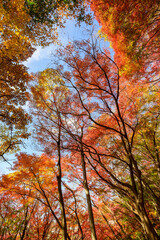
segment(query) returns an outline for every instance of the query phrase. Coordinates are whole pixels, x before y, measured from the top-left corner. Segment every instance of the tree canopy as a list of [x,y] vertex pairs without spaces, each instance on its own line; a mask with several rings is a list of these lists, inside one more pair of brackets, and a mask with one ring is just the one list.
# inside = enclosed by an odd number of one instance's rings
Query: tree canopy
[[[93,33],[89,36],[88,40],[74,41],[59,47],[54,57],[54,64],[50,67],[37,73],[29,74],[23,62],[31,56],[37,44],[46,45],[53,39],[55,26],[62,26],[66,17],[72,16],[79,20],[87,21],[88,13],[83,1],[72,1],[34,0],[16,1],[2,1],[0,7],[2,14],[0,25],[3,30],[1,34],[1,66],[0,73],[1,99],[0,115],[1,125],[0,129],[1,149],[0,156],[6,161],[5,154],[17,151],[16,159],[12,167],[13,171],[0,177],[0,239],[17,239],[102,240],[108,239],[119,240],[158,240],[160,236],[160,138],[159,129],[160,104],[159,84],[159,1],[126,1],[88,0],[87,3],[91,8],[102,27],[100,36]],[[22,153],[17,147],[23,138],[28,138],[27,126],[32,120],[30,141],[35,141],[39,146],[41,154]],[[114,53],[114,58],[105,44],[106,38],[111,42]]]
[[160,31],[159,33],[160,17],[159,13],[160,9],[160,4],[158,0],[153,0],[145,1],[147,0],[126,1],[118,1],[97,0],[99,1],[90,0],[91,7],[94,12],[97,19],[102,27],[101,29],[102,33],[104,33],[111,43],[115,52],[115,60],[119,65],[120,68],[123,72],[123,74],[129,74],[135,71],[139,71],[148,68],[148,65],[152,65],[153,70],[159,71],[158,65],[159,59],[159,47]]

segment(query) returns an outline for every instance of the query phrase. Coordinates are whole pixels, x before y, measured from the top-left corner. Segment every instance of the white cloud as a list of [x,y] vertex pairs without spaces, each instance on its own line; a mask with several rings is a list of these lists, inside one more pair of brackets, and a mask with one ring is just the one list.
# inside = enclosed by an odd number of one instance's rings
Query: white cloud
[[28,60],[24,62],[24,65],[28,67],[30,67],[31,64],[35,62],[37,62],[41,60],[50,58],[51,54],[55,49],[55,47],[52,43],[50,46],[46,47],[43,48],[39,46],[30,58],[28,58]]
[[[28,60],[22,63],[29,69],[29,72],[35,72],[44,70],[47,67],[52,65],[51,63],[51,59],[53,59],[53,55],[57,52],[55,50],[57,49],[58,45],[57,46],[56,43],[43,48],[40,46],[37,47],[36,50],[31,57],[27,59]],[[87,26],[84,24],[83,23],[81,27],[74,25],[76,24],[75,20],[68,20],[66,23],[66,24],[65,28],[59,28],[58,33],[59,37],[58,40],[64,47],[68,42],[72,42],[74,40],[81,40],[87,38],[88,38],[88,34],[86,30],[85,31],[85,27],[92,28],[89,26]]]

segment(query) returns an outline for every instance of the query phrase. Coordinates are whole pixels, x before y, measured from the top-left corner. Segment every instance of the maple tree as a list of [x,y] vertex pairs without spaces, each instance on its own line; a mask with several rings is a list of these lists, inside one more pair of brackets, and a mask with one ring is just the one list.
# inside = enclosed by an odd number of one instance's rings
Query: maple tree
[[[119,74],[119,69],[115,62],[110,58],[109,54],[106,50],[98,49],[95,42],[85,41],[75,43],[66,47],[58,52],[58,59],[68,65],[71,71],[63,72],[62,66],[58,66],[57,70],[49,69],[39,75],[39,88],[37,93],[33,88],[37,107],[42,111],[37,111],[41,124],[38,137],[44,145],[48,145],[46,149],[49,154],[53,151],[53,139],[57,141],[59,127],[61,126],[61,133],[64,132],[61,148],[67,149],[72,152],[76,151],[80,153],[85,157],[92,169],[92,174],[89,180],[90,188],[92,185],[92,175],[98,175],[98,181],[106,183],[113,191],[117,193],[127,209],[129,208],[140,222],[144,230],[142,233],[151,239],[159,239],[152,222],[153,218],[152,211],[156,212],[156,216],[153,222],[157,222],[158,204],[158,188],[154,183],[151,173],[145,176],[149,164],[144,161],[145,157],[138,145],[141,138],[144,143],[143,147],[149,149],[149,153],[152,154],[147,144],[143,132],[143,126],[149,122],[154,124],[151,131],[154,131],[152,140],[153,147],[152,151],[156,151],[154,169],[156,176],[158,176],[158,171],[159,158],[157,154],[158,139],[156,135],[159,114],[158,113],[158,105],[159,99],[155,93],[156,89],[150,89],[150,98],[144,99],[143,94],[148,91],[148,86],[146,87],[139,83],[131,88]],[[79,137],[85,122],[89,128],[83,138]],[[85,174],[86,168],[83,167],[86,163],[83,158],[82,164],[83,174],[84,180],[87,184]],[[68,90],[69,86],[75,90],[74,95]],[[154,211],[151,206],[154,201],[157,207]],[[150,205],[150,211],[147,213],[146,206]],[[155,116],[151,121],[149,111],[153,117],[153,111]],[[150,160],[150,171],[152,171],[152,160]],[[74,100],[74,102],[68,98],[68,93]],[[152,194],[152,198],[148,199],[148,193]],[[43,130],[47,133],[44,140]],[[108,223],[109,228],[114,232],[109,222]],[[67,89],[64,82],[68,82]],[[74,122],[79,123],[77,128]],[[87,192],[88,185],[84,186]],[[59,118],[55,117],[57,111]],[[83,119],[81,124],[80,122],[81,117]],[[68,124],[70,120],[73,124]],[[48,134],[52,138],[47,138]],[[39,100],[38,93],[41,97]],[[41,122],[43,116],[43,124]],[[118,234],[114,233],[115,237]],[[145,111],[145,117],[143,117]]]
[[[60,204],[58,197],[58,183],[56,175],[57,170],[55,164],[56,156],[48,157],[45,155],[38,157],[25,154],[19,155],[14,167],[14,173],[8,175],[3,177],[0,184],[1,186],[1,197],[3,204],[4,202],[6,207],[8,202],[7,197],[12,200],[12,204],[14,201],[13,209],[9,208],[9,203],[7,212],[2,203],[2,218],[4,213],[5,215],[6,223],[2,221],[2,233],[5,227],[5,236],[9,235],[13,237],[15,233],[19,236],[24,235],[24,240],[31,236],[36,238],[38,233],[39,237],[46,234],[46,237],[59,237],[61,240],[64,236],[63,233],[63,227],[61,223]],[[79,201],[75,190],[71,190],[64,182],[65,189],[63,193],[66,208],[68,231],[68,239],[79,239],[80,234],[78,229],[81,227],[84,215],[76,209],[79,205]],[[19,225],[16,227],[14,222],[19,221]],[[18,207],[14,211],[14,206]],[[21,215],[19,219],[19,211]],[[14,215],[16,211],[17,215]],[[72,199],[73,194],[74,198]],[[9,222],[12,221],[12,224]]]
[[[71,134],[72,138],[74,136],[72,131],[69,127],[69,125],[71,129],[73,119],[68,118],[68,113],[71,118],[71,111],[67,109],[69,102],[68,95],[71,94],[66,87],[62,85],[64,83],[60,77],[58,77],[58,72],[52,69],[47,69],[37,75],[38,85],[32,88],[33,95],[33,99],[35,110],[34,115],[38,116],[38,122],[35,127],[38,128],[38,132],[39,134],[38,138],[40,142],[47,146],[46,151],[50,154],[53,150],[53,145],[56,141],[56,146],[58,157],[58,168],[59,174],[57,174],[57,178],[59,189],[59,198],[64,210],[64,207],[61,186],[62,177],[61,168],[61,149],[68,147],[63,145],[66,141],[66,137],[61,140],[62,135]],[[91,202],[87,180],[83,147],[81,141],[83,134],[83,128],[81,128],[81,133],[78,137],[79,144],[78,144],[77,148],[79,148],[81,161],[83,172],[83,184],[86,194],[89,216],[91,228],[92,239],[96,239],[96,236]],[[73,122],[73,131],[79,132],[79,124],[77,129]],[[64,222],[66,226],[65,212],[63,209]],[[80,123],[80,119],[77,119],[79,123]],[[66,231],[67,233],[67,227],[65,227]],[[66,235],[67,240],[67,234],[65,233],[63,234]],[[64,110],[64,106],[67,108]],[[76,119],[73,120],[76,121]]]
[[[142,107],[139,103],[142,99],[142,92],[138,91],[138,88],[145,89],[144,85],[137,85],[132,87],[128,84],[124,83],[123,79],[119,74],[119,70],[117,65],[110,57],[108,52],[100,49],[96,48],[96,43],[85,42],[78,42],[58,52],[60,61],[66,63],[72,72],[60,72],[63,77],[77,93],[82,108],[88,116],[91,122],[92,130],[88,134],[88,143],[93,149],[95,143],[95,149],[89,151],[89,162],[99,178],[107,184],[119,194],[122,198],[127,199],[130,208],[138,218],[145,232],[149,239],[158,239],[158,236],[154,228],[149,215],[146,209],[147,199],[145,199],[146,192],[144,186],[149,187],[156,198],[158,189],[154,191],[150,184],[153,183],[146,181],[143,162],[144,156],[138,151],[135,142],[136,137],[141,135],[139,130],[143,121],[140,112],[144,110],[145,102]],[[159,99],[156,94],[156,100],[150,103],[150,109],[147,101],[147,112],[152,111],[155,107],[155,116],[158,120],[159,114],[156,109]],[[96,145],[101,146],[102,141],[102,152],[98,152]],[[157,178],[158,170],[156,166],[154,166]],[[157,143],[158,139],[151,139]],[[155,161],[159,163],[159,156]],[[147,115],[145,120],[147,124]]]
[[[67,230],[66,212],[64,203],[64,199],[62,191],[62,154],[61,149],[62,137],[61,114],[59,109],[64,103],[63,99],[67,92],[66,87],[61,87],[61,89],[58,89],[58,85],[61,80],[57,75],[57,72],[51,69],[48,69],[43,72],[38,74],[39,81],[38,85],[31,89],[34,94],[33,96],[35,107],[36,109],[34,113],[38,119],[36,128],[38,132],[38,138],[42,144],[47,145],[47,148],[49,148],[51,144],[53,152],[53,148],[57,153],[57,173],[56,175],[58,187],[58,192],[61,212],[62,222],[62,227],[63,235],[64,239],[70,239]],[[55,76],[55,86],[54,88],[52,80]]]
[[[129,1],[122,1],[94,0],[88,0],[89,3],[97,19],[102,27],[101,31],[104,33],[107,38],[111,43],[115,52],[115,60],[124,74],[128,75],[133,74],[136,70],[140,71],[141,70],[144,74],[144,67],[146,71],[149,64],[152,69],[152,71],[159,71],[158,65],[159,59],[159,41],[160,35],[159,31],[160,17],[159,13],[160,7],[158,0],[153,0],[147,1],[143,0]],[[159,78],[152,79],[153,82],[159,79]]]

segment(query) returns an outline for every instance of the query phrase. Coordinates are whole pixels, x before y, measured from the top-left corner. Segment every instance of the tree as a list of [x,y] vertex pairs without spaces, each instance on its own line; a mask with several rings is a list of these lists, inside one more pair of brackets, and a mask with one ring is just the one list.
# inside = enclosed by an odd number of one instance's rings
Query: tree
[[[28,202],[26,196],[18,197],[16,193],[12,191],[8,190],[4,191],[6,192],[1,193],[1,208],[0,223],[1,221],[0,229],[0,233],[1,239],[14,238],[20,237],[20,239],[24,239],[25,236],[28,230],[28,227],[35,210],[37,203],[36,201],[30,202],[32,201]],[[2,189],[4,186],[2,187],[1,185]]]
[[[59,193],[61,193],[59,198],[62,199],[61,180],[62,176],[61,169],[61,152],[63,148],[70,151],[70,145],[68,139],[66,141],[66,135],[70,135],[71,140],[70,140],[79,153],[78,158],[80,158],[80,162],[82,167],[83,177],[83,186],[86,194],[87,204],[89,216],[91,231],[91,237],[93,240],[97,239],[94,221],[91,199],[87,180],[86,165],[82,142],[83,136],[84,126],[83,128],[84,122],[83,115],[79,112],[76,106],[77,112],[74,112],[72,117],[72,110],[70,109],[74,107],[70,105],[72,100],[69,96],[71,93],[65,86],[63,80],[58,76],[58,72],[53,69],[46,69],[46,70],[37,74],[38,85],[33,88],[32,87],[33,97],[32,103],[33,101],[35,109],[34,115],[38,116],[39,122],[35,127],[40,133],[40,142],[47,146],[47,151],[48,153],[53,151],[53,145],[56,141],[56,148],[58,152],[58,161],[57,165],[59,170],[59,175],[57,175],[57,179],[59,184]],[[62,200],[63,209],[64,209],[64,205]],[[65,213],[65,210],[62,211]],[[65,214],[64,217],[65,220]]]
[[42,23],[46,22],[54,24],[60,23],[63,16],[67,16],[68,17],[73,15],[78,21],[78,22],[90,20],[89,13],[88,16],[85,12],[85,5],[83,0],[62,0],[56,1],[56,2],[52,0],[48,1],[49,0],[45,0],[39,1],[41,0],[36,0],[32,1],[28,0],[24,3],[27,9],[27,11],[32,18],[33,23],[34,22],[38,22]]
[[[0,76],[0,102],[1,106],[0,110],[1,132],[1,147],[0,156],[4,158],[5,153],[7,153],[12,150],[16,149],[17,144],[20,143],[22,138],[27,138],[29,135],[26,130],[25,126],[30,122],[30,118],[27,114],[22,107],[26,102],[27,98],[27,94],[26,92],[27,88],[26,84],[31,79],[25,67],[18,62],[20,61],[15,58],[19,58],[21,54],[25,52],[23,47],[19,53],[15,54],[15,52],[10,50],[14,48],[13,42],[11,40],[6,46],[2,44],[0,65],[1,63]],[[28,53],[31,51],[28,47]],[[20,58],[20,59],[24,59],[24,56]],[[16,37],[15,39],[15,45],[16,43]],[[14,37],[13,40],[14,42]]]
[[39,45],[44,46],[55,41],[57,37],[57,26],[62,27],[66,18],[73,16],[80,20],[84,19],[84,7],[81,1],[39,1],[31,1],[19,0],[13,1],[3,0],[0,4],[0,12],[1,16],[0,23],[0,28],[1,32],[0,39],[0,63],[1,67],[0,72],[0,86],[1,90],[0,95],[1,106],[0,115],[0,119],[3,125],[3,129],[8,128],[9,133],[4,134],[4,130],[1,139],[1,150],[0,154],[4,159],[4,154],[11,150],[13,150],[15,145],[20,141],[18,135],[16,141],[16,131],[14,130],[14,136],[15,140],[13,142],[13,129],[23,130],[18,134],[26,139],[27,135],[23,127],[29,123],[29,118],[22,107],[26,102],[27,83],[31,78],[22,62],[31,57],[35,49],[35,46]]
[[[148,202],[146,196],[146,191],[144,187],[147,183],[145,181],[145,171],[142,166],[143,166],[144,157],[141,158],[141,152],[138,152],[135,140],[139,134],[139,130],[142,125],[142,117],[140,113],[145,105],[141,106],[139,102],[142,97],[142,88],[145,92],[145,87],[141,84],[132,87],[124,81],[123,77],[119,76],[119,69],[116,63],[108,56],[108,52],[97,48],[95,41],[84,41],[82,42],[76,42],[65,49],[59,51],[59,60],[68,65],[70,72],[63,72],[60,67],[58,68],[64,78],[76,92],[82,107],[90,120],[91,128],[88,134],[88,146],[84,140],[84,145],[89,155],[88,160],[98,177],[115,191],[133,212],[142,226],[146,235],[150,239],[157,239],[159,238],[153,226],[150,215],[147,211]],[[152,105],[157,106],[158,100],[157,98],[146,111],[151,111]],[[153,189],[149,183],[148,188],[158,197],[156,193]],[[156,166],[154,166],[157,176],[158,172]],[[160,115],[156,111],[157,118]],[[141,87],[141,92],[137,90]],[[103,148],[99,150],[98,146]]]
[[[41,144],[43,144],[49,148],[51,144],[53,152],[53,148],[57,153],[57,173],[56,175],[58,187],[59,200],[60,204],[62,220],[62,224],[63,238],[66,239],[70,239],[70,238],[67,232],[67,226],[66,217],[63,194],[62,191],[62,156],[61,147],[62,137],[61,114],[59,109],[61,108],[63,103],[64,103],[63,99],[68,93],[66,88],[62,86],[59,90],[58,86],[61,79],[56,74],[57,72],[51,69],[48,69],[38,74],[38,85],[32,88],[32,92],[34,93],[33,98],[33,102],[35,109],[34,115],[38,117],[37,126],[36,125],[37,132],[41,132],[38,138]],[[52,79],[55,77],[55,85],[54,87]]]
[[[39,137],[47,147],[48,153],[52,153],[53,149],[50,138],[46,138],[49,134],[51,138],[55,139],[59,126],[54,115],[58,111],[60,117],[60,124],[63,138],[61,140],[61,148],[67,149],[78,156],[76,152],[82,153],[83,156],[88,162],[92,168],[92,174],[90,178],[90,182],[93,175],[98,175],[98,181],[102,181],[112,189],[112,195],[116,193],[123,203],[127,210],[131,210],[143,228],[141,234],[144,234],[151,239],[158,239],[158,236],[153,226],[152,211],[156,211],[156,216],[153,222],[157,222],[159,190],[152,179],[152,159],[150,163],[151,172],[148,176],[149,181],[147,181],[145,176],[147,169],[144,163],[144,156],[138,149],[138,142],[135,140],[142,137],[140,128],[143,128],[143,124],[150,121],[147,116],[149,111],[155,114],[157,120],[159,116],[158,111],[158,98],[154,95],[154,91],[150,89],[150,94],[148,94],[148,86],[139,83],[131,88],[130,84],[124,81],[126,79],[119,75],[119,69],[116,63],[111,59],[107,50],[98,49],[96,43],[92,37],[92,42],[88,41],[78,42],[68,46],[64,49],[59,50],[58,55],[58,61],[67,64],[70,71],[63,71],[62,65],[57,67],[57,70],[48,69],[47,72],[40,73],[38,92],[34,92],[34,97],[37,102],[36,105],[42,110],[37,112],[40,119],[44,118],[40,128]],[[89,128],[82,138],[80,134],[85,123]],[[158,140],[155,132],[152,143],[156,142],[156,146],[153,151],[157,152]],[[144,100],[143,96],[144,92],[152,97]],[[158,165],[154,165],[154,170],[158,176]],[[65,81],[69,88],[73,89],[72,92],[65,88]],[[157,207],[156,210],[151,207],[154,201]],[[46,140],[44,142],[44,135],[42,135],[42,130],[44,131]],[[148,193],[152,194],[152,198],[148,198]],[[68,98],[69,93],[74,102]],[[151,211],[147,212],[148,204]],[[145,113],[145,118],[142,117],[142,112]],[[87,163],[84,159],[82,166]],[[57,79],[61,85],[58,87]],[[154,161],[159,162],[159,157]],[[82,169],[86,172],[86,166]],[[86,192],[88,187],[84,186]],[[86,178],[82,179],[87,183]],[[46,79],[48,83],[45,87]],[[108,221],[110,229],[113,231]],[[41,96],[39,100],[38,94]]]
[[[14,166],[14,173],[4,176],[0,181],[2,201],[6,207],[5,200],[12,199],[12,206],[16,206],[17,215],[15,215],[13,219],[14,212],[14,208],[8,208],[7,214],[2,218],[8,219],[8,224],[6,228],[4,227],[6,226],[2,221],[2,230],[5,228],[5,233],[7,235],[9,234],[13,237],[15,233],[15,228],[16,228],[16,234],[22,236],[25,238],[43,236],[48,238],[51,237],[60,239],[64,238],[63,222],[63,217],[61,213],[61,199],[59,199],[57,175],[56,156],[51,156],[43,155],[39,157],[25,154],[20,154],[17,159]],[[81,239],[81,232],[79,230],[84,220],[85,215],[79,208],[79,212],[77,209],[78,206],[83,206],[83,203],[77,198],[77,194],[75,190],[71,190],[64,182],[65,189],[63,189],[63,196],[65,203],[65,208],[67,220],[68,231],[68,239]],[[7,211],[1,204],[2,215]],[[16,227],[15,222],[19,220],[19,225]],[[21,222],[18,214],[20,210],[21,214]]]
[[[142,1],[137,0],[135,1],[108,1],[106,0],[100,1],[88,0],[89,3],[97,19],[102,27],[101,31],[111,43],[112,46],[115,53],[115,60],[119,66],[120,70],[123,74],[130,75],[137,71],[141,71],[143,75],[145,70],[153,74],[156,70],[156,74],[159,70],[157,64],[159,61],[159,40],[160,36],[159,31],[159,10],[160,6],[158,0]],[[151,81],[156,81],[160,78],[156,76]],[[149,65],[150,71],[147,69]]]

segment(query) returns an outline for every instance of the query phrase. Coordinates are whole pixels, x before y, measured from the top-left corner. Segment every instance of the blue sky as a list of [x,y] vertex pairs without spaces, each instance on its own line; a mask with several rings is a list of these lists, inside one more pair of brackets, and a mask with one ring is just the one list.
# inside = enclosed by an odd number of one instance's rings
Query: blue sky
[[[37,49],[34,53],[31,58],[29,58],[27,62],[23,63],[29,68],[29,72],[34,72],[41,71],[48,67],[51,67],[51,55],[54,55],[58,46],[57,44],[52,44],[49,46],[44,48],[40,47],[37,47]],[[81,40],[85,38],[85,28],[91,28],[91,26],[87,26],[86,24],[82,23],[80,27],[76,26],[75,27],[76,23],[75,20],[68,20],[66,23],[66,27],[58,30],[59,37],[58,39],[61,44],[65,45],[69,42],[71,42],[75,40]],[[99,23],[95,22],[97,26],[99,25],[97,24]]]
[[[51,55],[54,55],[56,52],[57,47],[58,49],[58,45],[54,44],[52,44],[49,46],[44,48],[40,47],[37,47],[37,49],[34,53],[31,58],[29,58],[27,62],[24,62],[24,64],[28,67],[29,71],[29,72],[33,72],[42,71],[47,68],[50,67],[52,67],[51,62]],[[93,26],[89,26],[84,23],[82,23],[80,27],[78,26],[76,26],[76,21],[74,20],[67,20],[65,28],[59,29],[58,34],[59,32],[59,40],[62,45],[67,45],[68,42],[71,42],[75,40],[82,40],[86,38],[88,38],[87,30],[92,30]],[[96,31],[98,31],[99,27],[98,23],[95,19],[93,22],[94,28],[96,28]],[[106,42],[106,47],[109,47],[109,43]]]

